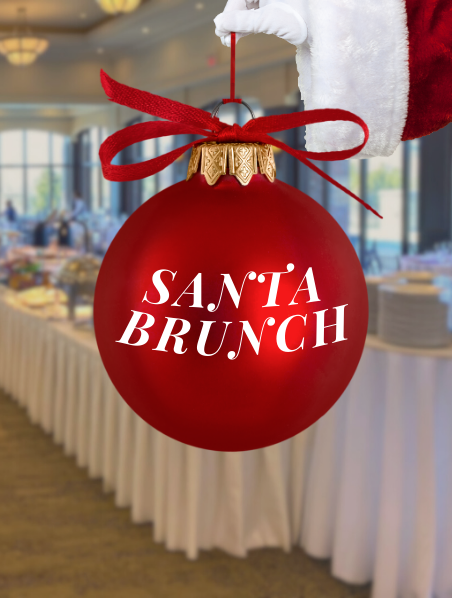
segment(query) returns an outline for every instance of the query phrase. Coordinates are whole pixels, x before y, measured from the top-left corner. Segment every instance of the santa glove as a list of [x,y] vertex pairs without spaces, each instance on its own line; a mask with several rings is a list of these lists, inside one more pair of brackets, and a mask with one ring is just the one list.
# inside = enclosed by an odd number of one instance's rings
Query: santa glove
[[231,42],[230,33],[235,31],[238,35],[236,39],[252,33],[260,33],[273,34],[296,46],[300,46],[307,39],[307,25],[297,10],[285,3],[276,1],[256,10],[248,10],[246,5],[253,5],[247,0],[229,0],[224,12],[217,16],[214,20],[216,27],[216,35],[222,38],[223,44],[229,46]]
[[[224,10],[224,13],[230,12],[245,11],[252,8],[259,8],[259,0],[228,0]],[[224,45],[230,47],[231,45],[231,36],[229,32],[226,36],[221,36],[221,40]],[[236,43],[238,43],[239,39],[244,36],[237,32],[236,37]]]

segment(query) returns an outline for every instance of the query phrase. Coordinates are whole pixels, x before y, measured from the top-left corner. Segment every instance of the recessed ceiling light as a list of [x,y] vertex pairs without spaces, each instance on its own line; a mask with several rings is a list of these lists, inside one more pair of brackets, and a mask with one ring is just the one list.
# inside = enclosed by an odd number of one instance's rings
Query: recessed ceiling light
[[86,19],[87,17],[87,13],[83,12],[80,13],[80,18],[82,19]]
[[101,47],[97,49],[97,53],[100,54],[104,54],[104,48],[101,48]]
[[149,34],[150,32],[150,28],[146,26],[143,26],[141,30],[143,34]]
[[201,2],[197,2],[195,5],[196,10],[200,10],[204,9],[205,4]]

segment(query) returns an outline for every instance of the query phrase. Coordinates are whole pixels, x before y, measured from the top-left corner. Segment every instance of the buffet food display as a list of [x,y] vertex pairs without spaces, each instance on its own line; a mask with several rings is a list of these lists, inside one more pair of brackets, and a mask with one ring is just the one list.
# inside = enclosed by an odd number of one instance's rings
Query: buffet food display
[[6,261],[3,265],[4,277],[7,281],[8,286],[12,289],[18,291],[36,286],[37,285],[49,283],[49,273],[43,269],[39,262],[23,257],[19,257],[12,260]]
[[82,325],[92,330],[92,308],[95,286],[100,265],[100,260],[94,256],[77,254],[73,249],[55,246],[40,248],[28,246],[12,247],[0,264],[3,281],[9,289],[8,302],[26,309],[32,309],[38,316],[51,320],[70,320],[76,325]]
[[92,325],[92,306],[94,299],[94,295],[95,287],[101,263],[99,259],[91,255],[84,255],[71,258],[65,262],[57,277],[57,283],[67,292],[68,298],[68,309],[69,319],[78,322],[76,307],[81,303],[86,304],[91,307],[91,314],[88,319],[82,318],[84,324]]
[[58,280],[60,284],[67,285],[78,285],[88,292],[93,292],[96,282],[100,267],[101,261],[93,255],[85,255],[71,258],[64,263],[58,275]]
[[50,284],[51,280],[60,269],[67,259],[77,254],[74,250],[69,248],[64,248],[54,245],[44,248],[29,246],[14,246],[9,248],[0,264],[0,268],[3,281],[11,288],[18,291],[36,286]]
[[17,296],[21,304],[30,308],[43,308],[55,304],[67,304],[67,296],[65,292],[59,289],[53,287],[43,286],[37,286],[21,292]]

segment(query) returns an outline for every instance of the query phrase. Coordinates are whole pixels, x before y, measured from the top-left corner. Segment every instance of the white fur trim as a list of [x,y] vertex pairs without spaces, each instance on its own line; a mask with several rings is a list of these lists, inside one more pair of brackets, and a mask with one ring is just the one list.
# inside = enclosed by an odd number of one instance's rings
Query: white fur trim
[[[366,147],[357,157],[388,156],[394,152],[401,140],[407,116],[409,84],[408,49],[408,34],[406,18],[405,0],[305,0],[308,40],[297,48],[297,63],[299,74],[299,86],[306,109],[329,108],[340,108],[348,110],[362,117],[369,127],[370,137]],[[347,149],[362,143],[362,133],[356,125],[340,122],[307,126],[307,149],[311,151],[329,151]]]

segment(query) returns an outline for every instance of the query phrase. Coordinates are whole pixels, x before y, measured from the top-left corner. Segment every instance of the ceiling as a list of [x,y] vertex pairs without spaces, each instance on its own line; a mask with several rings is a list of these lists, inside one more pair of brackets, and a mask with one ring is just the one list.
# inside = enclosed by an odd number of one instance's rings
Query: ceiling
[[[132,13],[111,17],[102,12],[95,0],[0,0],[0,37],[10,33],[16,22],[18,8],[27,8],[30,28],[50,41],[49,49],[32,65],[23,69],[12,66],[0,54],[0,129],[15,123],[38,121],[84,121],[92,114],[100,114],[108,102],[99,83],[99,71],[101,67],[123,83],[199,106],[224,94],[228,87],[230,53],[215,36],[213,18],[224,9],[226,0],[142,0],[141,6]],[[265,98],[267,105],[280,105],[296,85],[297,76],[292,46],[274,36],[263,36],[245,38],[241,43],[237,71],[242,92],[253,97],[257,94]],[[116,108],[105,112],[107,120],[126,122],[131,117],[127,110]]]
[[50,43],[49,50],[39,59],[40,61],[76,59],[82,59],[91,54],[100,53],[105,54],[105,58],[115,59],[124,55],[124,51],[132,53],[142,48],[195,27],[204,22],[211,21],[223,8],[226,0],[142,0],[141,6],[134,12],[111,17],[103,12],[95,0],[0,0],[0,37],[9,34],[17,24],[19,7],[27,10],[27,22],[33,31],[46,37]]

